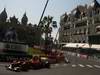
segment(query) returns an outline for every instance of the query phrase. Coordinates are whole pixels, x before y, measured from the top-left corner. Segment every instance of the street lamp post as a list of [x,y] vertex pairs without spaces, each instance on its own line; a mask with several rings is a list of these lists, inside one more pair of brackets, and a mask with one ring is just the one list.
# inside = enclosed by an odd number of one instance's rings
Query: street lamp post
[[40,18],[38,26],[39,25],[40,25],[42,19],[45,11],[47,7],[49,0],[47,0],[44,8],[42,14]]

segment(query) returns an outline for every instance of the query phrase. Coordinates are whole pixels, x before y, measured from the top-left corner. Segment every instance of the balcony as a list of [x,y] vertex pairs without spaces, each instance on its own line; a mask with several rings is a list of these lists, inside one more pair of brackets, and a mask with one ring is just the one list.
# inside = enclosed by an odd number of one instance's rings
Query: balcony
[[78,23],[74,26],[76,27],[80,27],[87,26],[87,21],[83,21],[83,22]]

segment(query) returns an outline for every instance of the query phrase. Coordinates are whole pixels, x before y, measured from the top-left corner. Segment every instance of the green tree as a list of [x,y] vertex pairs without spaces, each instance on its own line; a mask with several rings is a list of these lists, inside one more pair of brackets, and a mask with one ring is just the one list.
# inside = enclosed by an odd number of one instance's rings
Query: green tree
[[10,23],[14,24],[14,25],[19,23],[18,18],[17,19],[14,15],[13,17],[10,17]]
[[6,9],[5,7],[4,10],[1,12],[0,17],[0,22],[6,22],[7,18],[7,14]]
[[26,15],[26,12],[25,12],[21,20],[21,24],[23,25],[27,25],[28,19]]

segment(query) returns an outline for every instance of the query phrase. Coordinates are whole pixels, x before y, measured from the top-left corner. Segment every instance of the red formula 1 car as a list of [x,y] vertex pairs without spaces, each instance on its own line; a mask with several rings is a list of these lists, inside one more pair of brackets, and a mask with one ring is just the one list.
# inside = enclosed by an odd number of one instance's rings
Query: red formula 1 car
[[27,60],[15,62],[10,64],[6,66],[6,69],[9,70],[17,72],[24,71],[28,71],[30,69],[37,69],[46,68],[50,68],[50,63],[49,63],[47,58],[45,57],[38,57],[37,56],[33,57],[31,60]]
[[24,71],[28,71],[29,67],[28,69],[28,63],[24,61],[22,62],[23,61],[19,61],[17,62],[13,62],[10,64],[6,66],[5,66],[7,70],[9,70],[17,72]]
[[35,69],[48,68],[50,68],[50,64],[47,57],[40,57],[37,56],[33,57],[33,58],[31,62],[31,66],[34,70]]

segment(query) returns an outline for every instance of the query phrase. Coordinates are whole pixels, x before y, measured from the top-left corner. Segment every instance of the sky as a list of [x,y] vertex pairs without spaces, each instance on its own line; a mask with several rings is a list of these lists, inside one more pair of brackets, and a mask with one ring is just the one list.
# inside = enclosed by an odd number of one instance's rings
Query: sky
[[[26,12],[26,14],[28,18],[28,23],[37,24],[38,24],[40,18],[44,7],[47,0],[0,0],[0,12],[2,12],[5,7],[8,15],[8,18],[13,16],[14,14],[18,19],[20,21],[24,13]],[[44,14],[44,16],[48,16],[49,15],[54,17],[53,20],[57,21],[58,26],[59,28],[59,24],[60,16],[66,12],[68,12],[68,13],[72,10],[78,5],[80,5],[91,4],[93,0],[49,0],[49,1],[48,5]],[[53,32],[53,36],[54,38],[57,32],[57,29],[56,28]],[[100,3],[100,0],[96,0],[99,1]]]

